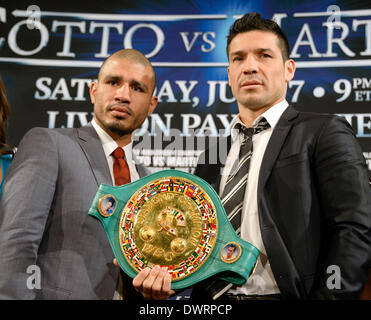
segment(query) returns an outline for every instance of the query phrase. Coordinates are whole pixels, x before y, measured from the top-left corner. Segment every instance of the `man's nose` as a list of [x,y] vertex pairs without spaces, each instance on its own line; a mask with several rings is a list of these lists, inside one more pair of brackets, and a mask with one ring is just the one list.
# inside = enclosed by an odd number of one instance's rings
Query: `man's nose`
[[119,87],[118,87],[115,93],[115,100],[117,101],[129,103],[131,101],[130,88],[128,84],[123,84]]
[[245,74],[256,73],[258,72],[258,62],[254,56],[252,55],[250,55],[246,57],[244,65],[244,69],[243,70]]

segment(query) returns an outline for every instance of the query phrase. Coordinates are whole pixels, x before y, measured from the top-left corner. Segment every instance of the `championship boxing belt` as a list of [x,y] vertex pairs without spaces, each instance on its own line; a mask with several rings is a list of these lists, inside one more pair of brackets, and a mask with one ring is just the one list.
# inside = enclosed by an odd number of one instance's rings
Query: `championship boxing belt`
[[96,217],[102,224],[107,235],[114,254],[122,270],[133,279],[139,272],[147,266],[151,268],[155,265],[166,266],[171,276],[172,283],[170,288],[177,289],[188,287],[211,276],[216,275],[221,279],[240,285],[244,283],[254,268],[259,252],[254,246],[238,237],[228,219],[219,197],[215,191],[206,181],[192,174],[176,170],[164,170],[147,176],[128,184],[117,187],[101,184],[90,208],[89,215]]

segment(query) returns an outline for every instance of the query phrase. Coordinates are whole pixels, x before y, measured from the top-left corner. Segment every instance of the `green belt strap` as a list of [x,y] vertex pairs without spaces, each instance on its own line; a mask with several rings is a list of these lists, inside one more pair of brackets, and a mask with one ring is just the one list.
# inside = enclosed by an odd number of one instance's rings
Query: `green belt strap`
[[107,235],[114,254],[122,270],[132,278],[139,272],[147,266],[152,267],[156,264],[167,267],[172,279],[172,289],[180,289],[188,287],[213,275],[237,285],[243,285],[252,271],[259,253],[258,249],[251,244],[238,237],[228,219],[219,197],[215,191],[206,181],[192,174],[176,170],[164,170],[149,175],[131,183],[117,187],[101,184],[93,201],[89,214],[101,222]]

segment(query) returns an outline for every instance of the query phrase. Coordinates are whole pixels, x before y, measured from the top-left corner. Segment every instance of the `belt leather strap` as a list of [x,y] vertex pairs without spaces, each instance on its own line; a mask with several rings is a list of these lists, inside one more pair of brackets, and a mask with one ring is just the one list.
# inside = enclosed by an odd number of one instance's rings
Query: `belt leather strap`
[[219,197],[213,188],[204,180],[192,174],[177,170],[163,170],[122,186],[115,187],[101,183],[88,214],[98,219],[101,223],[106,233],[115,256],[122,270],[133,279],[139,272],[147,266],[152,267],[156,264],[167,267],[172,279],[172,289],[182,289],[215,275],[219,278],[237,285],[241,285],[246,282],[255,265],[259,252],[254,246],[238,237],[228,219]]

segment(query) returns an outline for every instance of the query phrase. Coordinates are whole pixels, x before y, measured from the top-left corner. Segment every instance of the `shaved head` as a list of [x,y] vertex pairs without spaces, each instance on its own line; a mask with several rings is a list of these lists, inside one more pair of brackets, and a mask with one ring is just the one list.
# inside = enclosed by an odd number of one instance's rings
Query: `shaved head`
[[139,51],[134,49],[123,49],[118,51],[117,51],[111,55],[105,60],[101,66],[98,76],[98,81],[100,81],[100,77],[103,69],[108,62],[114,59],[123,59],[135,64],[140,64],[146,67],[149,67],[151,71],[151,78],[153,79],[153,83],[152,94],[156,86],[156,75],[152,65],[148,59]]
[[136,50],[132,49],[124,49],[114,53],[104,61],[99,71],[97,82],[92,82],[90,89],[90,93],[91,101],[94,106],[94,118],[99,126],[104,130],[121,146],[128,144],[131,140],[132,133],[141,126],[145,119],[151,115],[158,103],[158,98],[153,95],[156,84],[156,78],[154,70],[150,62],[143,54]]

